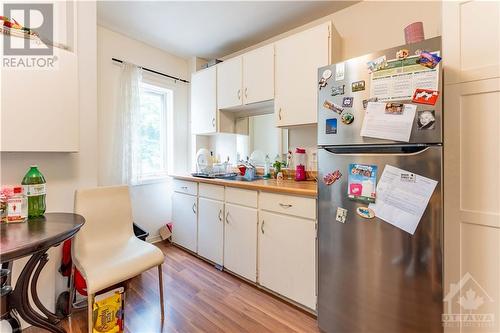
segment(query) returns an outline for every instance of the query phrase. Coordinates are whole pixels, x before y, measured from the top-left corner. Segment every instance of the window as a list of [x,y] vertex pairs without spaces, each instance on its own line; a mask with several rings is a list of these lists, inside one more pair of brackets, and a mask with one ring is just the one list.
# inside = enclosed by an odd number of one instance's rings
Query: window
[[172,109],[172,98],[173,94],[172,90],[141,82],[140,87],[140,109],[138,123],[138,133],[140,145],[139,152],[139,170],[138,174],[139,182],[146,182],[166,177],[167,175],[167,113]]

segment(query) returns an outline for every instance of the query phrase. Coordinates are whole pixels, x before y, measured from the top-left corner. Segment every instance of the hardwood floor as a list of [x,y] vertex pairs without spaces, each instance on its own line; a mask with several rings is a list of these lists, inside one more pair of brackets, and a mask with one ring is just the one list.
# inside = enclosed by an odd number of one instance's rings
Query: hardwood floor
[[[166,256],[163,268],[163,276],[165,307],[165,320],[163,325],[160,321],[160,309],[157,268],[154,268],[133,279],[126,296],[125,317],[125,331],[132,333],[177,332],[181,333],[202,332],[247,332],[251,333],[282,332],[319,332],[315,318],[284,302],[250,285],[227,273],[219,271],[209,264],[182,250],[167,243],[157,243]],[[73,313],[72,317],[61,324],[69,333],[87,333],[87,310],[78,310]],[[23,332],[46,332],[43,330],[31,327]]]

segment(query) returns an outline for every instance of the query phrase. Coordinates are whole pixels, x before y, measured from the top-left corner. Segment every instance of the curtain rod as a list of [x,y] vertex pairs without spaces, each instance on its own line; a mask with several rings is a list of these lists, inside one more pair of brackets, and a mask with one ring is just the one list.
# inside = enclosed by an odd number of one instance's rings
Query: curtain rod
[[[156,74],[166,77],[167,77],[176,81],[180,81],[185,83],[189,83],[189,81],[176,77],[166,74],[144,67],[139,67],[146,71]],[[116,62],[122,63],[125,61],[116,58],[112,58],[112,60]]]

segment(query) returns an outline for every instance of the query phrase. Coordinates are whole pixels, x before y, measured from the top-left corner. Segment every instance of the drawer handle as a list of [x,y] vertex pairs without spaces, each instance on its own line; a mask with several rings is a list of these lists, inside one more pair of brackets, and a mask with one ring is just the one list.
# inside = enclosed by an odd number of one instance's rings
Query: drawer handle
[[221,217],[222,213],[222,210],[219,210],[218,218],[220,222],[221,221],[222,223],[222,215]]
[[196,203],[194,203],[192,207],[192,210],[195,215],[196,213]]
[[212,126],[215,127],[215,118],[213,118],[212,121]]
[[264,234],[264,226],[265,222],[266,221],[262,220],[261,228],[259,229],[261,229],[261,233]]
[[281,111],[281,106],[279,109],[278,116],[279,120],[282,120]]
[[186,186],[182,186],[181,189],[187,190],[189,188]]
[[228,215],[229,217],[229,212],[226,212],[226,216],[225,219],[227,224],[229,224]]
[[284,208],[290,208],[293,206],[291,204],[287,204],[279,203],[280,206]]
[[245,98],[247,98],[248,97],[247,92],[247,87],[245,87]]
[[238,89],[237,93],[238,99],[239,101],[241,98],[241,89]]

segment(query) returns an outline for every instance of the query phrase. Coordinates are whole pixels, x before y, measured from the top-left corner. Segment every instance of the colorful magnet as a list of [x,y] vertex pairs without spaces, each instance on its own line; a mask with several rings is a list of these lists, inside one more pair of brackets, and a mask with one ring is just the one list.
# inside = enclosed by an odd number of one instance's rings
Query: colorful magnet
[[420,130],[431,130],[435,129],[435,121],[436,123],[435,115],[435,111],[433,110],[425,110],[421,111],[417,111],[417,129]]
[[331,96],[343,95],[345,90],[345,85],[340,85],[338,86],[332,87],[331,92]]
[[343,63],[340,63],[336,64],[335,75],[335,80],[338,81],[344,80],[345,74],[345,63],[341,62]]
[[421,104],[435,105],[439,95],[439,92],[434,90],[425,89],[421,89],[417,88],[414,93],[412,98],[412,102],[416,103]]
[[442,58],[440,57],[436,54],[426,51],[422,51],[419,56],[419,59],[417,59],[417,63],[428,68],[433,69],[438,65]]
[[339,114],[341,114],[344,110],[342,107],[334,103],[327,100],[325,100],[323,106],[326,108]]
[[360,216],[367,219],[371,219],[375,217],[375,214],[373,210],[367,207],[359,207],[356,209],[356,213]]
[[367,66],[370,72],[371,73],[384,68],[387,67],[387,62],[386,57],[385,55],[368,62],[367,61]]
[[408,182],[415,183],[416,181],[416,175],[412,173],[401,173],[400,178],[402,182]]
[[416,49],[418,50],[415,50],[414,54],[418,56],[422,53],[422,50],[420,49]]
[[378,98],[376,97],[372,97],[374,98],[369,98],[362,101],[363,105],[363,109],[367,110],[366,109],[369,102],[377,102],[378,100]]
[[325,87],[327,86],[327,80],[326,80],[323,78],[322,77],[318,83],[319,89],[320,90]]
[[397,115],[401,115],[403,112],[404,108],[404,104],[400,103],[387,103],[385,107],[385,113],[388,114]]
[[330,173],[326,174],[323,178],[323,182],[327,185],[331,185],[341,178],[342,175],[339,170],[337,170],[332,173]]
[[337,208],[336,217],[336,221],[343,223],[347,222],[346,221],[347,215],[348,212],[347,209],[346,209],[339,207]]
[[407,49],[402,49],[396,52],[396,58],[400,60],[406,59],[409,55],[409,50]]
[[329,119],[326,119],[326,124],[325,128],[326,130],[326,134],[337,134],[337,118],[333,118]]
[[353,105],[353,99],[355,98],[351,97],[344,97],[342,102],[342,106],[345,107],[352,107]]
[[356,164],[353,163],[349,165],[348,182],[348,197],[351,199],[360,201],[365,202],[369,202],[374,203],[376,196],[376,182],[378,166],[374,165]]
[[349,112],[346,112],[342,114],[341,119],[343,123],[347,125],[351,124],[354,120],[354,116],[353,114]]
[[354,82],[351,84],[352,92],[356,92],[365,90],[365,81],[363,80]]

